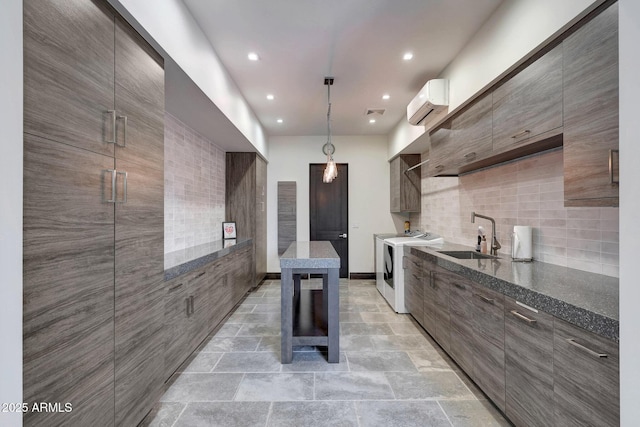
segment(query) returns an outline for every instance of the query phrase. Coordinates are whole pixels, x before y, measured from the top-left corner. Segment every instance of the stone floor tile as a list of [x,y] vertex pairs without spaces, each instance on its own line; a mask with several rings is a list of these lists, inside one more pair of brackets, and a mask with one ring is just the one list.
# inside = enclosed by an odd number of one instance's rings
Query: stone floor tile
[[250,373],[245,375],[240,384],[234,400],[239,401],[286,401],[313,400],[314,396],[314,373]]
[[327,426],[338,427],[358,427],[355,405],[353,402],[338,401],[334,402],[322,401],[311,401],[309,402],[274,402],[267,426],[270,427],[281,427],[286,426],[297,427],[301,426],[308,427],[323,427]]
[[295,346],[294,349],[292,363],[282,365],[282,372],[322,372],[349,371],[349,366],[345,355],[342,351],[339,355],[339,363],[329,363],[327,360],[327,355],[326,351],[295,351]]
[[411,322],[410,315],[385,312],[385,313],[370,313],[361,313],[361,315],[363,322],[372,323],[399,323]]
[[455,372],[386,372],[385,374],[388,380],[391,385],[397,399],[473,399],[473,394],[460,379]]
[[410,322],[401,323],[395,322],[397,323],[388,323],[394,334],[399,335],[422,335],[422,332],[414,324]]
[[233,426],[258,427],[264,427],[269,414],[269,410],[271,403],[267,402],[197,402],[188,404],[184,411],[176,423],[174,427],[229,427]]
[[421,339],[416,339],[416,337],[412,335],[378,335],[376,336],[371,336],[372,343],[376,351],[384,351],[389,350],[393,351],[404,350],[421,350],[429,347],[428,343]]
[[214,336],[219,337],[232,337],[236,336],[242,325],[234,324],[229,324],[225,323],[216,333]]
[[340,335],[393,335],[394,333],[389,324],[385,323],[343,323],[339,326],[341,327]]
[[236,336],[251,336],[255,337],[274,336],[279,336],[281,329],[280,324],[242,324],[241,327]]
[[160,399],[161,402],[185,402],[206,401],[229,400],[233,399],[239,384],[243,376],[241,373],[183,373],[178,376],[174,382]]
[[254,308],[253,313],[281,313],[281,305],[279,304],[255,304]]
[[367,402],[356,402],[360,427],[398,426],[407,427],[446,427],[451,426],[445,414],[436,401],[367,401]]
[[393,399],[394,395],[390,385],[383,372],[331,372],[329,373],[316,373],[315,386],[316,396],[316,400],[364,400]]
[[250,351],[255,351],[260,343],[261,337],[223,337],[213,336],[202,349],[203,352],[227,352]]
[[212,352],[200,352],[195,355],[192,360],[184,363],[176,372],[197,372],[204,373],[211,372],[223,354],[220,352],[216,353]]
[[232,352],[230,353],[224,353],[215,368],[213,372],[279,372],[282,366],[279,358],[274,353],[268,352]]
[[175,402],[159,402],[154,408],[151,413],[148,414],[142,422],[139,427],[172,427],[184,409],[186,405],[185,403]]
[[420,350],[411,350],[407,351],[409,356],[419,371],[451,371],[458,366],[447,356],[432,348],[427,348]]
[[369,351],[362,351],[358,352],[348,352],[347,357],[351,371],[377,371],[381,372],[388,371],[411,371],[416,372],[417,370],[406,352],[382,351],[371,352]]
[[475,400],[451,400],[439,402],[454,427],[506,427],[510,426],[501,413],[488,401],[481,401]]

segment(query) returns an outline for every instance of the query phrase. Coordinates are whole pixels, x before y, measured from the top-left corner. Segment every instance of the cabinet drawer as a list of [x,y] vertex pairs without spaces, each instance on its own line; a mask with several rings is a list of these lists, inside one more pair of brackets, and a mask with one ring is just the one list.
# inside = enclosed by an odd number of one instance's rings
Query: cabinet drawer
[[552,424],[553,392],[553,316],[521,305],[511,298],[505,296],[505,318],[506,414],[515,425],[538,426],[547,426]]
[[556,318],[554,322],[555,329],[554,338],[554,374],[555,426],[617,426],[620,422],[619,413],[620,409],[619,380],[619,349],[617,344]]

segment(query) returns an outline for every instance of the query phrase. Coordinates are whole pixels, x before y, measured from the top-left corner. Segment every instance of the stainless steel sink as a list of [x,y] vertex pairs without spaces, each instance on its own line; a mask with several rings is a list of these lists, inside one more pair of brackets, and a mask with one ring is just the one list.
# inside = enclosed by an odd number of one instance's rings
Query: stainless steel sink
[[481,252],[469,251],[437,251],[444,255],[450,256],[457,259],[495,259],[498,257],[494,256],[480,253]]

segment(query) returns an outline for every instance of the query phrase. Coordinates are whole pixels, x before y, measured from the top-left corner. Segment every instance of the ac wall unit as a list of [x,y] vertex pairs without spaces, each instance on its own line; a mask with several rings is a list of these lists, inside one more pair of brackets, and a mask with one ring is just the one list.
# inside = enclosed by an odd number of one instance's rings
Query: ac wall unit
[[434,79],[428,81],[419,92],[407,106],[407,118],[410,124],[415,125],[419,125],[431,114],[436,113],[448,106],[449,100],[449,88],[448,79]]

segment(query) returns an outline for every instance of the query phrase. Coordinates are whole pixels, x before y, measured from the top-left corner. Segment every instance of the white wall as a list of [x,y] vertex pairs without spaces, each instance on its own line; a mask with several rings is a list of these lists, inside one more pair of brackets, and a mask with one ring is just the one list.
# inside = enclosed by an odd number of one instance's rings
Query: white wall
[[[389,188],[389,164],[387,158],[387,139],[383,136],[336,136],[331,138],[336,148],[334,158],[337,163],[348,163],[349,167],[349,254],[350,272],[374,273],[373,246],[373,234],[381,232],[395,232],[396,228],[390,213]],[[269,156],[267,190],[267,229],[268,272],[280,272],[277,248],[277,181],[297,181],[297,241],[309,241],[309,163],[326,163],[326,157],[321,150],[327,136],[300,136],[298,137],[272,137],[269,141]]]
[[[0,17],[0,54],[3,60],[0,69],[0,80],[2,84],[2,96],[0,96],[0,121],[2,154],[0,158],[0,169],[2,173],[2,186],[0,186],[0,276],[0,300],[2,304],[0,311],[0,403],[22,402],[22,217],[23,137],[23,98],[22,19],[22,0],[3,1]],[[0,425],[22,426],[22,420],[20,413],[0,413]]]
[[262,126],[219,59],[213,48],[184,3],[180,0],[156,0],[152,2],[145,0],[108,0],[116,9],[126,17],[133,17],[155,41],[155,47],[168,54],[215,105],[242,133],[265,158],[268,154],[267,139]]
[[[577,21],[577,17],[584,15],[586,10],[603,0],[510,0],[504,1],[449,65],[440,73],[439,78],[448,78],[450,85],[449,111],[452,111],[485,87],[547,40],[564,30],[569,24]],[[390,136],[390,157],[395,156],[414,141],[413,134],[407,134],[404,125],[396,127]],[[427,130],[441,117],[437,116],[425,122]]]
[[640,67],[640,51],[637,44],[640,39],[640,3],[636,0],[619,0],[620,80],[620,138],[621,162],[620,171],[622,183],[620,187],[620,230],[624,230],[620,237],[620,296],[621,406],[621,426],[636,426],[640,417],[640,363],[640,342],[637,337],[640,326],[637,305],[640,300],[640,289],[638,277],[638,254],[640,254],[640,224],[638,220],[640,209],[640,199],[638,195],[638,181],[640,177],[637,164],[640,157],[640,144],[638,144],[637,123],[640,112],[637,101],[640,97],[640,83],[637,78]]

